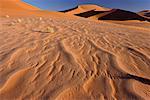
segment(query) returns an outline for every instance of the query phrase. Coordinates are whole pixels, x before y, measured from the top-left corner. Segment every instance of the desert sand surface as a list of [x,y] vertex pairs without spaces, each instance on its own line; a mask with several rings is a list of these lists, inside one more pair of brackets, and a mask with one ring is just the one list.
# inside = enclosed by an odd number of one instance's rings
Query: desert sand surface
[[[24,10],[20,11],[16,10],[12,10],[11,12],[1,12],[0,19],[0,100],[149,100],[150,96],[150,26],[150,22],[138,21],[96,21],[88,18],[76,17],[57,12],[38,11],[38,9],[33,10],[32,7],[24,6]],[[20,5],[25,3],[17,1]],[[27,13],[19,15],[23,11]],[[16,4],[15,0],[12,4]],[[5,9],[6,11],[7,5]]]

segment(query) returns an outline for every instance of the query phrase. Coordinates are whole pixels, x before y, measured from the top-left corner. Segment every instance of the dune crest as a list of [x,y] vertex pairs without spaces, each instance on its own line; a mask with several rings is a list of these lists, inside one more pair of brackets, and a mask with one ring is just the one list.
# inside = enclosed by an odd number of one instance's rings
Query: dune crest
[[72,14],[72,15],[81,13],[93,10],[96,11],[106,11],[111,10],[109,8],[105,8],[100,6],[89,4],[85,4],[87,5],[80,5],[74,8],[62,11],[60,12],[64,12],[68,14]]
[[93,19],[100,20],[114,20],[118,21],[131,20],[149,21],[150,23],[150,18],[147,18],[149,14],[148,10],[142,12],[136,13],[129,11],[119,9],[115,9],[105,8],[100,6],[94,5],[90,5],[91,4],[87,5],[80,5],[74,8],[63,11],[61,11],[68,14],[75,15],[81,17]]
[[15,10],[39,10],[39,9],[30,5],[26,3],[24,3],[20,0],[2,0],[0,1],[1,5],[0,9],[3,9],[12,10],[10,9]]
[[150,17],[150,10],[144,10],[137,13],[139,14],[146,17]]
[[111,10],[108,8],[102,7],[97,5],[87,4],[83,5],[79,5],[78,7],[84,9],[88,11],[91,10],[95,10],[98,11],[96,10],[101,11]]

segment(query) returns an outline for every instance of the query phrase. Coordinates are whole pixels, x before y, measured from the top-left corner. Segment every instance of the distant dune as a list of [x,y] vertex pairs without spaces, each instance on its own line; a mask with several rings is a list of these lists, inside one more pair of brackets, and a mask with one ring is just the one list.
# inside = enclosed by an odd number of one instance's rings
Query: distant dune
[[137,13],[140,13],[138,14],[145,16],[146,17],[150,17],[150,10],[144,10]]
[[106,11],[111,9],[103,7],[102,7],[95,5],[88,4],[84,5],[80,5],[74,8],[63,11],[60,12],[64,12],[68,14],[77,14],[90,11],[92,10],[97,11]]
[[[117,9],[114,10],[92,5],[81,6],[64,12],[54,12],[44,11],[20,1],[21,0],[0,0],[0,77],[0,100],[149,100],[150,96],[150,23],[146,21],[139,21],[143,18],[134,13]],[[100,19],[101,18],[105,19],[103,21],[94,19]]]
[[22,1],[20,0],[1,0],[0,3],[1,6],[0,7],[1,10],[39,10],[39,9],[30,5],[26,3],[22,3]]
[[[117,21],[122,20],[135,20],[146,21],[144,20],[150,21],[150,19],[148,18],[146,18],[136,13],[132,12],[119,9],[111,9],[102,7],[95,5],[80,5],[82,6],[75,7],[75,8],[64,11],[62,11],[68,14],[71,14],[82,17],[95,19],[100,20],[119,20]],[[144,14],[146,15],[144,16],[148,16],[149,13],[148,12]]]
[[[30,5],[26,3],[22,3],[22,1],[20,0],[0,0],[0,11],[1,11],[0,15],[2,16],[3,15],[8,15],[6,14],[13,15],[18,15],[16,14],[21,15],[26,15],[27,12],[29,15],[29,13],[32,14],[34,13],[34,11],[40,10],[39,9]],[[31,12],[32,10],[33,12]]]
[[[36,7],[30,5],[26,3],[21,1],[22,0],[0,0],[0,16],[4,16],[8,15],[13,16],[35,16],[33,15],[40,16],[46,16],[44,17],[48,16],[46,17],[50,16],[48,15],[57,17],[59,16],[66,17],[66,15],[62,13],[53,11],[50,12],[46,10],[42,10]],[[72,19],[73,17],[74,19],[74,16],[70,15]]]
[[148,20],[150,21],[150,20],[141,16],[137,14],[132,12],[119,9],[112,9],[112,10],[103,16],[102,16],[97,19],[108,20],[139,20],[143,21]]
[[99,17],[96,15],[102,15],[106,12],[110,12],[108,11],[101,11],[89,10],[91,11],[84,12],[77,14],[74,15],[87,18],[95,16]]

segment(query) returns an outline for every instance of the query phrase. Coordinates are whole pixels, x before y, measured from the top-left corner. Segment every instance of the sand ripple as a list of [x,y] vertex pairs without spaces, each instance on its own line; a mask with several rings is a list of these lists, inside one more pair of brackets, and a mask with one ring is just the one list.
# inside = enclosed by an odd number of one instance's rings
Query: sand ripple
[[0,27],[0,98],[3,100],[29,99],[40,100],[54,100],[52,99],[61,100],[132,100],[143,99],[148,100],[150,97],[150,37],[150,30],[146,27],[141,29],[135,26],[131,27],[123,25],[115,24],[105,22],[101,22],[88,21],[88,19],[70,19],[50,17],[51,18],[24,17],[18,19],[22,22],[17,22],[18,18],[8,18],[1,17],[0,21],[2,27]]

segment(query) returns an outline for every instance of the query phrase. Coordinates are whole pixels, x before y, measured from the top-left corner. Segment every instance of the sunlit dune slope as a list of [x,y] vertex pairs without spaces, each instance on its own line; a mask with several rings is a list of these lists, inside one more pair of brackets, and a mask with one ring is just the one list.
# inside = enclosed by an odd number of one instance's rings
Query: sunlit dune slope
[[68,14],[77,14],[89,11],[93,10],[96,11],[106,11],[111,9],[107,8],[95,5],[89,4],[85,4],[87,5],[80,5],[74,8],[63,11],[61,12],[64,12]]
[[28,4],[23,2],[20,0],[0,0],[0,14],[1,16],[8,15],[28,15],[26,14],[30,15],[34,13],[34,11],[38,11],[39,9]]
[[85,5],[79,5],[79,8],[81,8],[85,10],[89,10],[87,11],[91,10],[100,11],[106,11],[111,9],[107,8],[96,5],[88,4],[90,5],[87,4]]
[[3,10],[39,10],[39,9],[30,5],[26,3],[24,3],[20,0],[0,0],[0,9]]
[[[121,20],[119,21],[124,20],[138,20],[143,21],[147,20],[145,21],[150,21],[150,19],[142,16],[139,14],[132,12],[119,9],[113,9],[105,8],[100,6],[94,5],[83,5],[79,6],[75,8],[64,11],[63,12],[74,15],[86,18],[94,19],[99,20],[119,20],[117,21]],[[148,13],[147,14],[148,16]]]
[[[59,12],[52,11],[50,12],[51,11],[42,10],[33,6],[30,5],[26,3],[21,1],[22,0],[0,0],[0,16],[4,16],[8,15],[13,16],[35,16],[33,15],[40,16],[46,16],[44,17],[53,16],[57,17],[59,16],[66,17],[66,15]],[[71,14],[70,16],[73,18],[73,17]]]

